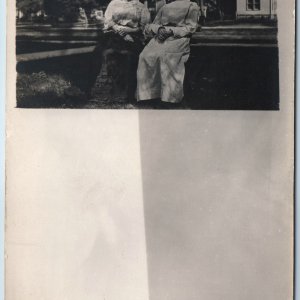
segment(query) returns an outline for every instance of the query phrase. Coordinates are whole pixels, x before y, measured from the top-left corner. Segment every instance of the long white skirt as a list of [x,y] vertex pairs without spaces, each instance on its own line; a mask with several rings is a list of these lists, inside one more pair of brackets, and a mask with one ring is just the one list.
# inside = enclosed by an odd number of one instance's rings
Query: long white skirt
[[140,54],[137,75],[137,97],[139,101],[160,98],[163,102],[180,103],[184,95],[183,90],[183,85],[185,73],[185,64],[188,59],[190,51],[189,38],[177,38],[179,39],[170,38],[162,43],[153,38]]

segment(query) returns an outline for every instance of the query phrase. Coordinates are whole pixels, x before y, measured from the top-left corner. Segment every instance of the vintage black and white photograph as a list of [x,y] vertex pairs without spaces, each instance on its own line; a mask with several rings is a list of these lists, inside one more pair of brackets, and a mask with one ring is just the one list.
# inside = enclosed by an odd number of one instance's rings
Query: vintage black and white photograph
[[17,108],[73,108],[96,109],[186,109],[209,110],[280,110],[277,29],[277,0],[166,0],[53,0],[17,0],[16,5]]
[[7,0],[7,16],[5,190],[5,300],[292,300],[294,296],[295,194],[294,174],[295,86],[295,0]]

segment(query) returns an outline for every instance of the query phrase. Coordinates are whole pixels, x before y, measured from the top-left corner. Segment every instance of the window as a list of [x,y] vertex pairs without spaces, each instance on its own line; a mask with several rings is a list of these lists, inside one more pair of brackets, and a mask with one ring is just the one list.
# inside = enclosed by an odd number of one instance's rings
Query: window
[[260,6],[261,6],[260,0],[247,0],[247,9],[250,10],[260,10]]

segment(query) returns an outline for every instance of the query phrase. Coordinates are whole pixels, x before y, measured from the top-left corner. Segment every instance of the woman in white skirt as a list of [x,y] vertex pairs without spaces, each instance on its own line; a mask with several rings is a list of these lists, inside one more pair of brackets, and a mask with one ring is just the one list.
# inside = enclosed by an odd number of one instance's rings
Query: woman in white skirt
[[154,99],[160,98],[163,102],[176,103],[180,103],[183,98],[183,85],[185,73],[185,64],[188,59],[190,51],[189,43],[191,35],[196,31],[197,27],[199,12],[199,8],[197,4],[188,0],[174,0],[176,1],[164,5],[159,11],[153,23],[145,26],[145,34],[153,37],[140,55],[137,76],[138,83],[137,88],[137,95],[138,101]]

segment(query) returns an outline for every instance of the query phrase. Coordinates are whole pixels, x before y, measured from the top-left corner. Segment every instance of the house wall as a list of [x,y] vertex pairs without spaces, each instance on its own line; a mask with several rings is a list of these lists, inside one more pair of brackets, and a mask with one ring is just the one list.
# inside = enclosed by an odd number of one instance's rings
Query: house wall
[[269,16],[273,19],[276,15],[277,4],[277,0],[261,0],[261,8],[258,12],[258,10],[253,11],[251,10],[247,10],[247,1],[245,0],[237,0],[237,17],[246,16]]

